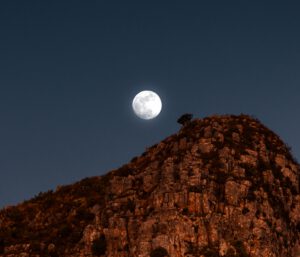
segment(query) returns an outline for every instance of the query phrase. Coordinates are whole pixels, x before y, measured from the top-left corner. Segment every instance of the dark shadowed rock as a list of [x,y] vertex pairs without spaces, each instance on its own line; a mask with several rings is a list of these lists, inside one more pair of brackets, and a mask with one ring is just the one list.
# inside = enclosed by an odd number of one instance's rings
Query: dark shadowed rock
[[120,257],[155,257],[208,256],[299,257],[300,213],[299,166],[281,139],[257,120],[245,115],[238,116],[216,116],[191,121],[176,134],[151,147],[144,153],[119,169],[111,171],[106,176],[88,178],[69,186],[61,186],[54,192],[41,193],[33,199],[14,207],[7,207],[0,212],[0,256],[18,257],[23,256],[66,256],[78,257],[97,256]]

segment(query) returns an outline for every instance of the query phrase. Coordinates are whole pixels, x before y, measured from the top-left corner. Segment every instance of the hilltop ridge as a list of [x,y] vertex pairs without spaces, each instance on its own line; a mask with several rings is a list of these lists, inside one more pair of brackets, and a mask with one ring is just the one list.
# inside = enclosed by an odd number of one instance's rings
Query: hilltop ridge
[[217,115],[201,119],[195,119],[185,125],[175,134],[150,147],[140,156],[134,158],[127,164],[102,176],[84,179],[72,185],[59,187],[54,191],[42,193],[30,200],[13,207],[3,209],[0,213],[0,256],[41,256],[81,256],[138,257],[223,256],[254,256],[299,257],[300,215],[300,206],[299,183],[300,167],[293,157],[288,146],[278,136],[259,121],[247,115]]

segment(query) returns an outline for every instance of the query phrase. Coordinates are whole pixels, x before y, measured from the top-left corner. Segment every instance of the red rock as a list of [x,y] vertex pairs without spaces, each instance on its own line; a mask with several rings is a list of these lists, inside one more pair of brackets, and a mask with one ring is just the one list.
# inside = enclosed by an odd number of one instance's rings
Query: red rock
[[3,209],[0,213],[0,256],[18,257],[23,256],[48,256],[73,257],[102,256],[113,257],[148,257],[155,251],[167,251],[170,257],[193,256],[250,256],[299,257],[300,220],[299,165],[295,162],[288,149],[278,136],[257,121],[245,115],[237,116],[212,116],[201,120],[194,120],[182,127],[180,131],[147,150],[142,156],[133,159],[131,163],[110,172],[105,176],[89,178],[69,186],[59,186],[55,192],[47,192],[17,206]]

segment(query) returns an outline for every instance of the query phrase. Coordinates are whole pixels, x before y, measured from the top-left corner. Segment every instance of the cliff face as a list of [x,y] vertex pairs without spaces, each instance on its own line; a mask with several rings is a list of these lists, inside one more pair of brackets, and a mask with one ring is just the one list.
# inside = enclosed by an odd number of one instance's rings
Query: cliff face
[[256,120],[244,115],[240,116],[215,116],[199,120],[195,120],[186,125],[176,134],[151,147],[139,157],[134,158],[130,163],[101,177],[88,178],[69,186],[59,187],[55,192],[49,191],[38,196],[15,207],[6,208],[0,212],[0,256],[81,256],[138,257],[223,256],[254,256],[299,257],[300,217],[299,166],[293,159],[288,149],[280,138]]

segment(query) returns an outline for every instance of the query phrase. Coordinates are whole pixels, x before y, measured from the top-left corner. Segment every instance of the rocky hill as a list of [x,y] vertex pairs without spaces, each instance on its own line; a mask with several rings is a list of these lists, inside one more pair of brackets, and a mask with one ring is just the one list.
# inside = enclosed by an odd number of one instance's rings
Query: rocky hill
[[157,257],[203,256],[208,257],[226,256],[255,257],[299,257],[300,215],[299,174],[300,168],[287,147],[280,138],[257,120],[245,115],[239,116],[214,116],[203,119],[196,119],[183,126],[178,133],[149,148],[140,156],[135,158],[128,164],[103,176],[88,178],[72,185],[59,187],[55,190],[40,194],[33,199],[13,207],[7,207],[0,212],[0,256],[23,257],[31,256],[50,257],[62,256]]

